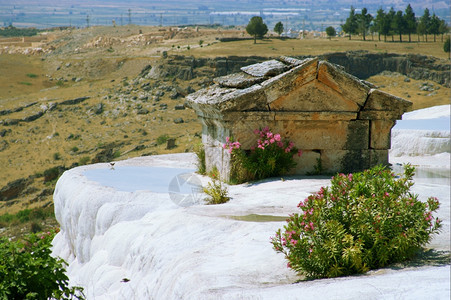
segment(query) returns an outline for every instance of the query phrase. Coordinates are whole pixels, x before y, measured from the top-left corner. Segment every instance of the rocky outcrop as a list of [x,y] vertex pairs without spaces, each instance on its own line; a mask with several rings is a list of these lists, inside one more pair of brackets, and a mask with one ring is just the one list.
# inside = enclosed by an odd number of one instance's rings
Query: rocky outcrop
[[404,55],[385,53],[378,54],[365,51],[351,51],[343,53],[336,53],[326,54],[320,57],[330,62],[343,66],[347,72],[359,78],[364,79],[380,73],[386,71],[398,72],[411,78],[419,80],[430,80],[436,82],[445,86],[450,87],[450,70],[451,64],[447,61],[438,59],[431,56],[427,56],[415,54],[410,54]]
[[[429,56],[412,54],[404,55],[385,53],[370,53],[366,51],[350,51],[346,52],[330,53],[319,56],[320,59],[339,65],[343,66],[345,71],[361,79],[367,78],[385,71],[397,72],[414,79],[423,80],[430,80],[448,87],[451,87],[450,76],[450,62]],[[269,58],[256,56],[248,57],[243,57],[235,56],[211,58],[199,58],[180,56],[169,56],[151,67],[147,66],[143,69],[142,75],[147,78],[158,79],[166,77],[174,77],[183,80],[189,80],[198,77],[206,76],[210,77],[217,77],[239,72],[242,67],[266,61]],[[302,60],[311,56],[300,56],[295,58]],[[241,81],[242,84],[252,84]]]

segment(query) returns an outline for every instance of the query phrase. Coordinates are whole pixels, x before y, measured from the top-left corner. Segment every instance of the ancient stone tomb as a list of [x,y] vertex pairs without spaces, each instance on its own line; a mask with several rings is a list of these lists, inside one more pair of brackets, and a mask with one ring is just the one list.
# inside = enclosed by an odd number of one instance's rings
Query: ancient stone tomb
[[322,165],[323,171],[327,173],[360,171],[378,164],[388,164],[388,153],[391,129],[412,103],[376,89],[373,85],[344,72],[339,66],[313,58],[302,60],[285,57],[241,68],[242,72],[213,79],[215,84],[187,96],[188,103],[196,112],[203,126],[202,139],[205,148],[207,170],[217,167],[223,179],[228,180],[230,171],[230,154],[221,147],[229,136],[240,142],[245,150],[255,145],[257,137],[252,131],[267,126],[274,132],[293,141],[298,149],[303,149],[303,156],[296,158],[297,166],[293,173],[304,174],[314,171],[319,159]]

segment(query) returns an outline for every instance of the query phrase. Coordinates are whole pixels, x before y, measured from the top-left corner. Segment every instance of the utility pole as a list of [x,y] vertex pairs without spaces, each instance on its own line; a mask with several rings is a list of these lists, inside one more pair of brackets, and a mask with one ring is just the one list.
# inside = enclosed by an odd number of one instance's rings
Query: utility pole
[[161,28],[163,24],[163,20],[162,13],[160,13],[160,21],[159,25]]
[[129,7],[128,12],[128,17],[129,19],[128,24],[131,25],[131,10]]
[[90,26],[90,20],[89,13],[86,17],[87,27],[88,29]]

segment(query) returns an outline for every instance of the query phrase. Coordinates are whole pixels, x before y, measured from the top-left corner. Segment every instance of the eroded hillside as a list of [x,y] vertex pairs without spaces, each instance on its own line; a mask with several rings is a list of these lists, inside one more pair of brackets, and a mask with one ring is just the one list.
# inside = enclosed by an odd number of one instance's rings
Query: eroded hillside
[[[269,40],[260,42],[261,49],[252,55],[248,52],[249,40],[230,43],[219,43],[217,37],[241,37],[244,33],[238,30],[198,29],[193,28],[177,29],[150,27],[125,26],[121,27],[97,27],[56,33],[33,49],[16,46],[2,49],[0,83],[0,214],[32,207],[51,206],[55,181],[64,170],[82,164],[113,161],[136,156],[191,151],[200,141],[201,126],[194,112],[184,106],[184,97],[191,92],[210,85],[213,77],[236,72],[240,67],[282,55],[291,55],[301,57],[308,55],[300,44],[298,53],[290,46],[287,51],[265,51],[271,42],[276,49],[298,41]],[[413,101],[416,108],[449,103],[449,88],[440,84],[432,77],[411,78],[405,74],[386,72],[367,79],[389,92]],[[222,44],[221,53],[231,53],[227,56],[213,54]],[[448,62],[442,59],[436,64],[449,66]],[[175,141],[175,146],[168,142],[169,138]]]

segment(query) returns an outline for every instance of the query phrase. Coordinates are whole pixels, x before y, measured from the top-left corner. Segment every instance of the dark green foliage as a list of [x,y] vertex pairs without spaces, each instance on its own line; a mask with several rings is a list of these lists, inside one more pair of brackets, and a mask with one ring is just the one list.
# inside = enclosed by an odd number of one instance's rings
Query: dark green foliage
[[164,134],[159,136],[158,136],[156,140],[157,145],[161,145],[165,143],[167,143],[167,142],[169,138],[170,137],[166,134]]
[[393,263],[401,262],[413,257],[422,247],[430,241],[432,234],[437,233],[441,226],[440,220],[432,215],[440,207],[437,198],[431,197],[425,202],[418,201],[418,196],[409,191],[413,184],[414,167],[407,165],[402,177],[398,178],[389,170],[382,166],[378,166],[366,171],[349,175],[339,174],[332,178],[330,187],[324,187],[318,192],[301,201],[298,206],[302,212],[291,214],[283,231],[279,229],[272,241],[275,250],[284,254],[290,267],[297,272],[313,278],[343,276],[358,273],[363,273],[371,269],[381,268]]
[[409,42],[411,42],[411,34],[416,32],[417,22],[415,15],[412,8],[410,4],[407,5],[404,16],[405,26],[405,32],[408,33],[409,37]]
[[444,46],[443,48],[446,53],[450,53],[450,38],[449,36],[445,39]]
[[206,164],[205,149],[203,144],[201,143],[197,145],[196,145],[194,149],[194,151],[197,157],[197,172],[202,175],[205,175],[206,173]]
[[48,207],[46,208],[38,208],[21,210],[15,214],[11,214],[7,213],[0,215],[0,227],[7,227],[15,223],[20,223],[22,224],[30,221],[35,222],[41,222],[48,218],[54,218],[54,214],[53,207]]
[[351,7],[350,14],[348,18],[346,20],[345,24],[341,25],[343,31],[349,35],[349,39],[351,40],[351,37],[352,35],[357,33],[358,28],[357,17],[355,14],[355,9],[352,5]]
[[254,36],[254,43],[256,43],[257,36],[259,38],[263,38],[263,36],[267,33],[268,29],[266,24],[264,23],[263,22],[262,18],[258,16],[253,16],[246,27],[246,30],[249,35]]
[[284,29],[283,23],[279,21],[279,22],[275,24],[274,28],[274,32],[278,33],[280,37],[281,33],[283,33]]
[[357,21],[357,25],[358,31],[361,35],[362,33],[363,40],[366,40],[366,35],[369,29],[371,23],[373,19],[372,15],[367,13],[367,9],[365,8],[363,8],[361,12],[361,13],[356,15]]
[[79,287],[68,287],[69,280],[66,274],[65,266],[66,264],[62,259],[51,257],[51,242],[55,234],[55,231],[45,233],[28,235],[24,240],[14,241],[10,241],[5,237],[0,238],[0,299],[18,300],[27,299],[40,299],[44,300],[49,298],[62,299],[84,299],[82,292],[83,289]]
[[54,180],[58,178],[66,169],[65,167],[61,166],[57,166],[45,170],[43,174],[44,174],[44,182],[49,182]]
[[332,37],[336,35],[336,31],[335,31],[334,27],[330,26],[326,28],[326,33],[330,40],[331,38]]
[[10,37],[27,36],[32,36],[36,35],[41,31],[35,28],[17,28],[13,26],[8,26],[8,27],[1,29],[0,30],[0,36]]

